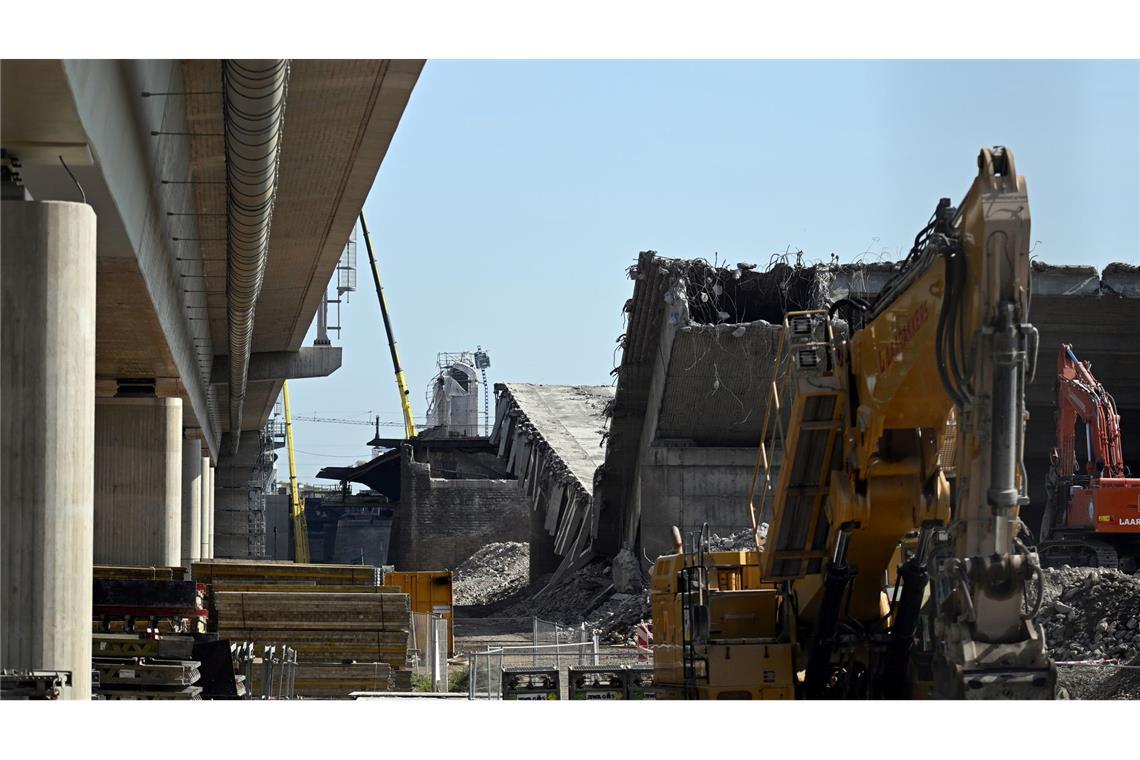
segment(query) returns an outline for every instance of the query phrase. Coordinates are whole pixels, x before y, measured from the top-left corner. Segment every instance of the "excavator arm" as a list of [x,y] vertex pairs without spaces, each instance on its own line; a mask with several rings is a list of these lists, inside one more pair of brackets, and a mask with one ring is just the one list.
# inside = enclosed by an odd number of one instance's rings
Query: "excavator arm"
[[[1028,322],[1030,214],[1024,180],[1017,175],[1009,150],[982,150],[976,179],[957,209],[943,198],[898,272],[872,305],[838,302],[829,312],[789,313],[785,325],[795,389],[783,459],[773,493],[771,519],[760,571],[767,582],[790,581],[803,598],[803,617],[812,626],[804,687],[810,697],[836,692],[898,697],[906,693],[911,646],[920,629],[933,673],[934,693],[940,696],[1052,696],[1055,675],[1032,614],[1023,589],[1040,578],[1035,556],[1017,539],[1018,510],[1025,493],[1021,462],[1025,419],[1024,392],[1036,353],[1036,331]],[[897,569],[889,567],[902,541],[909,538],[914,549]],[[884,574],[894,569],[897,579],[893,600],[884,601]]]
[[1078,419],[1085,423],[1087,452],[1086,473],[1090,476],[1115,478],[1126,476],[1121,440],[1120,419],[1113,400],[1105,389],[1094,377],[1086,364],[1077,359],[1070,344],[1062,344],[1058,356],[1057,391],[1057,431],[1058,449],[1054,457],[1059,477],[1071,477],[1075,472],[1075,425]]

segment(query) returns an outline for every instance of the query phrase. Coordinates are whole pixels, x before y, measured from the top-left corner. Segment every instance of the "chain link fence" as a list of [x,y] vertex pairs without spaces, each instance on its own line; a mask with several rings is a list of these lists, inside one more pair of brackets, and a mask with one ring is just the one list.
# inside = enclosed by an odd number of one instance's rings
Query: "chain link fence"
[[559,674],[560,699],[569,699],[569,681],[567,670],[568,666],[623,666],[652,665],[652,654],[645,649],[600,645],[596,636],[583,625],[570,626],[533,618],[532,644],[526,645],[488,647],[485,652],[469,652],[468,699],[500,699],[503,668],[555,668]]

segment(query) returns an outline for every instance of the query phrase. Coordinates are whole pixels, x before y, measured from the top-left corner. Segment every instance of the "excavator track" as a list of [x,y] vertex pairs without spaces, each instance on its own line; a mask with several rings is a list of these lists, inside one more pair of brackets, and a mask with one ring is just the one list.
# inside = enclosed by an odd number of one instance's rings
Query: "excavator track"
[[1120,559],[1116,549],[1104,541],[1075,536],[1047,541],[1037,549],[1043,567],[1058,567],[1062,565],[1097,567],[1107,569],[1119,569]]

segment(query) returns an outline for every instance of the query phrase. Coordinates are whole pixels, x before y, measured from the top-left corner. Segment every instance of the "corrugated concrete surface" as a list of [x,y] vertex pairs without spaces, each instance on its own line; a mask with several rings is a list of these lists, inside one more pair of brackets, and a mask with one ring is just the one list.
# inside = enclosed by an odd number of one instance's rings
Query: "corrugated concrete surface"
[[182,468],[182,401],[178,398],[113,398],[97,400],[95,407],[95,458],[94,564],[178,566],[181,562]]

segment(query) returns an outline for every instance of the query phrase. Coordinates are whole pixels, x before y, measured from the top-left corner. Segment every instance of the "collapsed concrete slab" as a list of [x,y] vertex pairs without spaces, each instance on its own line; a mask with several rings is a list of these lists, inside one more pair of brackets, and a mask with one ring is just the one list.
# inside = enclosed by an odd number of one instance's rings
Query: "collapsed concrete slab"
[[501,383],[495,385],[496,417],[490,440],[517,479],[530,507],[530,579],[534,580],[553,571],[559,574],[589,558],[597,531],[596,512],[593,507],[595,473],[604,458],[605,412],[615,395],[612,386],[590,386]]

